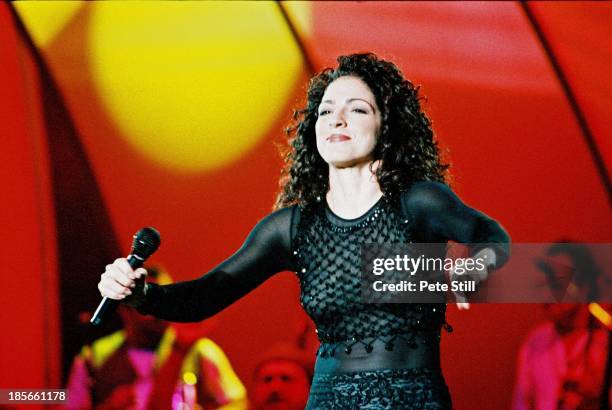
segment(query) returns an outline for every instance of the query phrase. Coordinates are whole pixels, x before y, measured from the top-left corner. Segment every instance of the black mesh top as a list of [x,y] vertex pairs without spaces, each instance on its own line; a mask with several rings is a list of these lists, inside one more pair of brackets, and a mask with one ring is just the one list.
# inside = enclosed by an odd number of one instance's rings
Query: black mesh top
[[350,349],[351,343],[365,343],[367,349],[374,340],[383,340],[390,346],[399,338],[413,344],[420,342],[437,342],[441,328],[445,323],[445,304],[368,304],[360,302],[361,245],[367,243],[405,243],[409,242],[432,243],[452,240],[457,242],[494,244],[498,268],[506,261],[509,251],[509,237],[499,224],[482,213],[467,206],[445,185],[437,182],[417,182],[396,201],[383,197],[367,212],[357,219],[347,220],[334,215],[324,201],[304,209],[293,206],[272,213],[257,224],[238,251],[211,271],[197,279],[164,286],[149,283],[144,301],[138,309],[142,313],[151,314],[167,320],[183,322],[202,320],[220,311],[262,283],[277,272],[289,270],[297,272],[301,286],[301,304],[316,324],[319,339],[324,343],[343,343]]
[[[348,353],[355,344],[363,344],[369,353],[375,340],[385,340],[390,351],[397,341],[410,344],[438,342],[441,327],[445,322],[445,304],[418,305],[414,304],[366,303],[361,302],[361,269],[362,245],[374,243],[391,244],[414,242],[410,221],[401,210],[400,206],[383,197],[359,219],[347,220],[335,215],[324,202],[302,212],[293,250],[296,257],[301,288],[301,304],[316,324],[318,337],[323,344],[340,344]],[[319,354],[333,353],[338,346],[323,346]]]

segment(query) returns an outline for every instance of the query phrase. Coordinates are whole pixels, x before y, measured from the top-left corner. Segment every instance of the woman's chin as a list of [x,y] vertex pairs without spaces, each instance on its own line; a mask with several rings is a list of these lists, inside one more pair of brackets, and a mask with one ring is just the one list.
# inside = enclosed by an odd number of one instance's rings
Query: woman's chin
[[331,167],[339,169],[352,168],[365,166],[369,166],[372,161],[372,159],[368,157],[354,158],[356,157],[345,157],[347,156],[341,157],[340,156],[333,158],[329,158],[326,161]]

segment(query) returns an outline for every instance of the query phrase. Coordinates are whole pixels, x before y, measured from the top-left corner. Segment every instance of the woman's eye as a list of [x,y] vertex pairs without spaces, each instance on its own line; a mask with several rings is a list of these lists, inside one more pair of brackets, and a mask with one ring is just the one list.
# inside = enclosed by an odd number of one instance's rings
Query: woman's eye
[[318,114],[319,116],[323,116],[328,114],[332,111],[328,110],[321,110]]
[[353,111],[354,112],[362,114],[367,114],[367,111],[365,109],[359,108],[354,108]]

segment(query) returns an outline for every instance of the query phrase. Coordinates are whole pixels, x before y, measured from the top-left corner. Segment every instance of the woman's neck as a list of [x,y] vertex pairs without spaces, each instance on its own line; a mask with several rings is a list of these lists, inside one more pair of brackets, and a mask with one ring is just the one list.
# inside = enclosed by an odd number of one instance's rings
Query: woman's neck
[[[374,205],[383,195],[375,175],[370,169],[370,162],[349,167],[339,168],[332,166],[329,169],[329,184],[330,188],[326,196],[328,205],[335,214],[346,219],[351,219],[356,218],[362,215]],[[376,165],[371,169],[376,170]]]

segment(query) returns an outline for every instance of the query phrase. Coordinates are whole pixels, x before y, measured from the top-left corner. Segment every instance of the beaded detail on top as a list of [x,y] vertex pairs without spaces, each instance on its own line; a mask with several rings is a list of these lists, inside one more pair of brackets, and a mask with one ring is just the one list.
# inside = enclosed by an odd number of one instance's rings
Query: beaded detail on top
[[298,267],[297,271],[301,286],[301,305],[316,324],[318,338],[323,343],[318,353],[323,356],[333,355],[339,347],[349,354],[355,345],[361,344],[368,353],[372,351],[374,341],[383,340],[386,350],[392,350],[397,343],[405,343],[410,346],[415,346],[419,343],[439,343],[441,326],[445,325],[445,304],[370,304],[361,302],[361,246],[370,243],[411,243],[410,223],[402,214],[399,208],[384,197],[362,217],[350,222],[335,216],[321,203],[303,211],[294,244],[294,252]]
[[322,223],[329,229],[333,232],[344,234],[351,233],[364,228],[379,218],[384,212],[382,205],[383,199],[381,198],[363,217],[359,218],[357,222],[352,223],[341,226],[332,222],[327,218],[323,218]]

